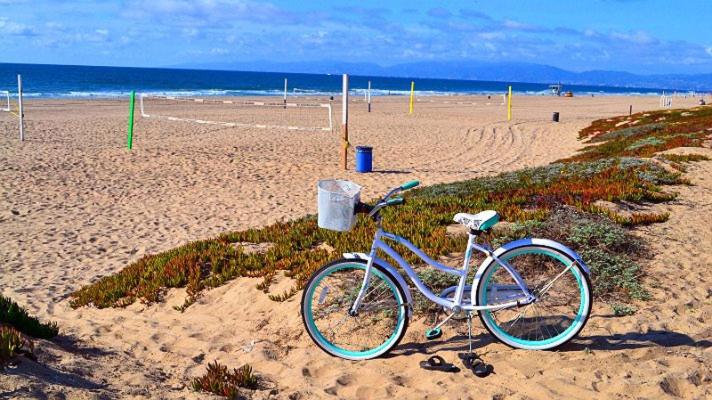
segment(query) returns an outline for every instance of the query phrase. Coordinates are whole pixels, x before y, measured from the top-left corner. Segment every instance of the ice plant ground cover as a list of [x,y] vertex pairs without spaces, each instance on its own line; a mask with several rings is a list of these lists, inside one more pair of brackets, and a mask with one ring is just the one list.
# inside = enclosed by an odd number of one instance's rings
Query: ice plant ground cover
[[54,337],[58,334],[59,330],[56,323],[45,323],[41,322],[36,318],[28,314],[26,310],[10,299],[0,295],[0,369],[10,362],[19,354],[24,354],[32,358],[33,344],[30,338],[50,339]]
[[[679,147],[700,147],[712,137],[712,108],[703,107],[691,110],[668,110],[600,120],[581,131],[581,137],[591,143],[575,156],[543,167],[525,169],[495,176],[427,187],[409,193],[407,205],[384,212],[384,225],[388,230],[408,238],[416,245],[433,256],[446,256],[465,248],[466,237],[448,234],[447,229],[453,214],[464,210],[496,209],[510,223],[507,229],[495,230],[491,238],[494,242],[532,235],[547,237],[561,241],[580,253],[593,270],[595,294],[620,302],[647,296],[639,280],[645,271],[634,262],[644,251],[644,244],[633,238],[624,227],[666,221],[667,213],[620,213],[600,205],[601,201],[613,203],[646,204],[670,201],[677,195],[664,185],[690,184],[682,175],[683,163],[701,159],[697,157],[652,156],[661,151]],[[123,307],[136,301],[151,302],[161,301],[168,288],[187,287],[188,297],[180,309],[189,306],[203,291],[240,276],[261,277],[259,288],[267,292],[277,273],[282,271],[297,282],[292,288],[282,293],[269,295],[274,301],[282,301],[296,294],[315,269],[346,251],[366,251],[370,246],[374,227],[370,220],[361,217],[353,230],[347,233],[339,233],[318,229],[315,216],[306,216],[292,221],[277,223],[263,228],[225,233],[216,238],[193,242],[159,254],[146,256],[113,275],[102,278],[72,294],[72,306]],[[247,251],[247,246],[266,244],[261,252]],[[665,167],[665,162],[678,169]]]

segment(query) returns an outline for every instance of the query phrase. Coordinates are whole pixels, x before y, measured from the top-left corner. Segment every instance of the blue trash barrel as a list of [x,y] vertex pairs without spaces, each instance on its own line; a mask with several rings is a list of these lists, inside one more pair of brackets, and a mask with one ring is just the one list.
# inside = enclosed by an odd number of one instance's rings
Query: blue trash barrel
[[355,159],[356,163],[355,168],[356,172],[365,173],[372,172],[372,147],[366,146],[356,146],[356,154]]

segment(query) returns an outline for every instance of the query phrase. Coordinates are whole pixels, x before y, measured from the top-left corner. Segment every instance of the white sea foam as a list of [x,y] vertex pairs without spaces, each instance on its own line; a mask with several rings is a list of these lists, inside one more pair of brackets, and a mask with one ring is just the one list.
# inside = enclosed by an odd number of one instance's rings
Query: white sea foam
[[[199,89],[145,90],[136,92],[151,95],[184,97],[259,96],[282,96],[284,92],[278,89],[260,90],[237,90],[213,88],[209,89]],[[93,91],[48,92],[26,92],[22,95],[29,98],[75,98],[79,99],[92,98],[124,98],[130,95],[131,91],[121,90],[101,90]],[[489,90],[463,91],[414,90],[417,97],[440,96],[481,96],[485,95],[500,96],[506,93],[506,90],[496,91]],[[575,96],[660,96],[662,92],[643,92],[631,90],[623,92],[587,91],[574,91]],[[340,96],[341,91],[332,91],[295,88],[288,91],[288,97],[313,96]],[[371,97],[386,96],[410,96],[410,90],[395,90],[371,88]],[[518,91],[514,90],[513,94],[521,96],[551,96],[550,90],[530,91]],[[368,88],[350,88],[349,95],[356,97],[363,97]]]

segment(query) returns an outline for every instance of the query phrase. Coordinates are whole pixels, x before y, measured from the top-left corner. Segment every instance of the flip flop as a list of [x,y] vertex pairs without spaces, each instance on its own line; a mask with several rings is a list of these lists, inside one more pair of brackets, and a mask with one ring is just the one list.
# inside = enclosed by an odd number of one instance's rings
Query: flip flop
[[445,362],[445,361],[442,357],[435,355],[424,361],[420,361],[420,367],[427,370],[433,370],[447,372],[459,372],[461,368],[459,368],[453,364]]
[[464,366],[468,369],[472,370],[474,374],[478,377],[482,378],[486,377],[491,374],[494,370],[493,366],[484,362],[474,354],[459,354],[459,356],[463,361]]

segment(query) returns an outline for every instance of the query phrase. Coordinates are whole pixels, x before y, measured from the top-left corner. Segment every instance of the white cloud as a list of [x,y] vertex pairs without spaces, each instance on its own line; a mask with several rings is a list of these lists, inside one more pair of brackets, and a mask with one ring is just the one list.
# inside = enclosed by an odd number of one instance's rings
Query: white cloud
[[8,18],[4,17],[0,17],[0,33],[5,34],[21,36],[34,36],[37,34],[34,29],[21,23],[14,22]]
[[632,43],[639,44],[652,44],[658,41],[645,32],[643,31],[636,31],[634,32],[629,32],[625,33],[619,32],[615,32],[611,33],[611,38],[621,40]]
[[275,24],[293,24],[307,22],[298,15],[285,10],[270,3],[244,0],[155,0],[151,1],[135,0],[129,0],[123,15],[140,19],[152,19],[159,20],[166,25],[181,26],[211,26],[231,24],[236,21],[261,22],[267,22]]
[[476,35],[480,38],[486,40],[492,40],[503,39],[506,35],[502,32],[483,32]]
[[200,31],[196,28],[183,28],[181,31],[181,32],[184,37],[194,38],[192,37],[197,37],[200,33]]
[[706,53],[710,55],[711,57],[712,55],[712,46],[710,46],[705,49]]

